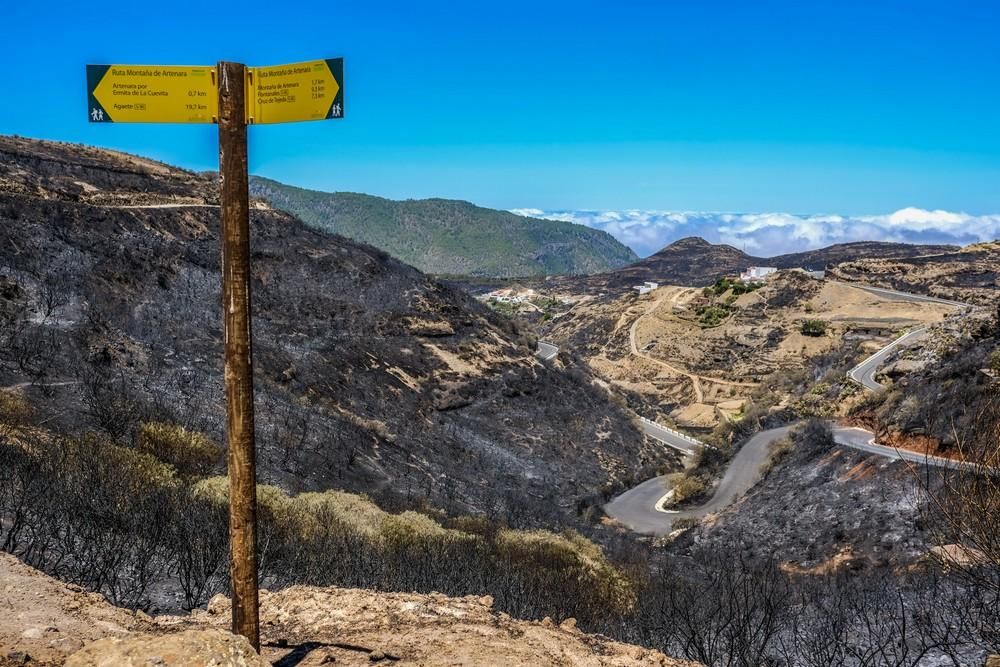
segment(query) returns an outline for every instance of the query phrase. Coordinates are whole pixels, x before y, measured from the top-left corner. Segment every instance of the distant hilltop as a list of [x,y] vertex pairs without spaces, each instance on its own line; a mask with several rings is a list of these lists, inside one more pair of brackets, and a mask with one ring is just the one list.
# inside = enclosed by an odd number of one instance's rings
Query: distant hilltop
[[462,275],[491,278],[589,274],[617,269],[639,259],[635,253],[606,232],[574,223],[525,217],[508,212],[480,207],[464,201],[437,199],[396,201],[359,193],[330,193],[298,188],[260,177],[252,177],[251,194],[266,200],[274,207],[292,213],[311,226],[374,246],[425,272],[440,275]]
[[820,249],[771,257],[752,256],[730,245],[711,243],[700,237],[685,237],[674,242],[648,257],[618,269],[573,280],[575,285],[584,289],[630,289],[647,281],[678,285],[706,286],[723,277],[740,275],[752,267],[773,267],[777,269],[803,268],[819,271],[851,262],[870,260],[902,260],[932,256],[953,256],[960,250],[957,246],[943,245],[920,245],[867,241],[839,244]]

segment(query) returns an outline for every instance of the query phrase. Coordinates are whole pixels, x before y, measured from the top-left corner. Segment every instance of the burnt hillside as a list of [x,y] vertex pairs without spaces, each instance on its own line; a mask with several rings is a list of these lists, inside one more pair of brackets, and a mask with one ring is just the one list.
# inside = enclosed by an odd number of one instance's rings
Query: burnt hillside
[[1000,246],[995,243],[982,243],[951,252],[936,253],[918,256],[887,259],[858,259],[838,265],[833,272],[834,277],[849,282],[855,281],[887,288],[929,295],[981,305],[989,305],[995,302],[997,288],[1000,284]]
[[[251,214],[259,477],[293,491],[334,488],[368,492],[380,500],[408,504],[424,499],[453,510],[501,515],[523,524],[572,519],[602,491],[622,488],[663,457],[591,381],[588,369],[562,357],[545,366],[533,358],[534,339],[472,300],[371,247],[307,227],[297,219],[258,203]],[[170,421],[203,431],[221,443],[223,409],[219,257],[215,178],[99,149],[0,137],[0,385],[26,391],[34,404],[49,414],[47,424],[68,432],[99,430],[127,444],[143,421]]]

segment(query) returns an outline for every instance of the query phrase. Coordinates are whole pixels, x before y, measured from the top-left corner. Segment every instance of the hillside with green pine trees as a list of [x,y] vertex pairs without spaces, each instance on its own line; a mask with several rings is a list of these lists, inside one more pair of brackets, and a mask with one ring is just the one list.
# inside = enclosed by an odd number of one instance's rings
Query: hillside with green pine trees
[[615,269],[637,260],[635,253],[605,232],[568,222],[528,218],[508,212],[480,207],[464,201],[437,199],[396,201],[359,193],[328,193],[293,187],[266,178],[252,177],[251,194],[266,200],[274,207],[295,215],[311,226],[374,246],[427,273],[495,277],[513,277],[564,274],[586,274]]

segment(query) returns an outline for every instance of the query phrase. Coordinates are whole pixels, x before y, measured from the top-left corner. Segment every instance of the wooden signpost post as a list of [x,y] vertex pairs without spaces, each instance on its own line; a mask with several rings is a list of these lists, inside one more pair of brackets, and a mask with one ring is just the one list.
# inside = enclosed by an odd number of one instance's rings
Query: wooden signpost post
[[247,125],[343,118],[343,59],[328,59],[272,67],[248,68],[241,63],[221,62],[215,67],[87,65],[89,122],[218,123],[219,135],[220,192],[220,234],[225,361],[224,376],[227,410],[228,469],[230,492],[230,571],[233,632],[245,636],[259,652],[259,621],[257,573],[256,490],[251,317]]

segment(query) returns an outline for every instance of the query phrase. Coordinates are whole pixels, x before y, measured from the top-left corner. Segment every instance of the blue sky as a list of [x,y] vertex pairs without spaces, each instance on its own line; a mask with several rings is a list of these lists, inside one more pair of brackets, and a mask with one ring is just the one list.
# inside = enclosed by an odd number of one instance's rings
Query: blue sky
[[251,128],[251,171],[317,189],[362,191],[397,198],[437,196],[461,198],[492,207],[555,210],[785,211],[801,214],[881,214],[912,206],[982,215],[1000,211],[1000,3],[963,1],[587,2],[233,2],[236,17],[223,19],[216,5],[202,2],[84,3],[57,2],[4,4],[0,19],[17,29],[5,33],[4,103],[0,108],[0,132],[102,145],[132,151],[198,170],[216,167],[215,132],[211,126],[89,125],[85,122],[85,63],[210,64],[224,58],[262,66],[338,55],[345,57],[346,120]]

